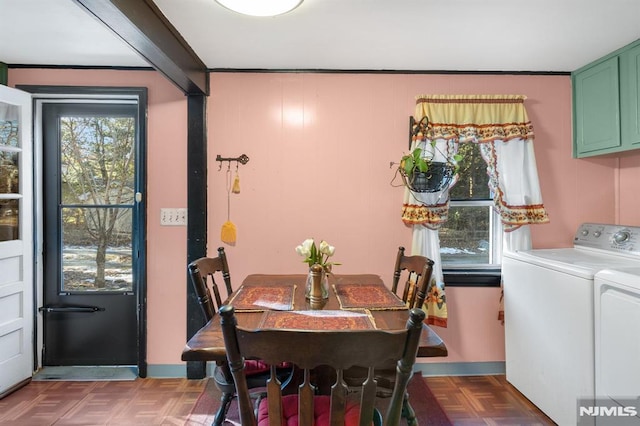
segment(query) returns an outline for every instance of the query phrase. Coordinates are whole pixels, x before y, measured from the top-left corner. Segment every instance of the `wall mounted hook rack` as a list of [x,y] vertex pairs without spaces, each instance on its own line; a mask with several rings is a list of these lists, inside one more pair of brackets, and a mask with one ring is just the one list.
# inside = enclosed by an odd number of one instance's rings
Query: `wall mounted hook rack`
[[239,163],[245,165],[248,163],[249,159],[248,155],[243,154],[238,157],[222,157],[218,154],[216,157],[216,161],[220,162],[219,166],[219,170],[221,170],[223,161],[227,161],[229,164],[233,161],[235,161],[237,166],[238,164]]

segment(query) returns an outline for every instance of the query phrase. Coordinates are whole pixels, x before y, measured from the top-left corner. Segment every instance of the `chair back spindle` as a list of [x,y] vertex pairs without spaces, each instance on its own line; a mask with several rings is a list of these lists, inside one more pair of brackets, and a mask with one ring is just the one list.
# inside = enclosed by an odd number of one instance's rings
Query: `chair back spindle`
[[[407,304],[408,308],[421,308],[426,298],[433,271],[434,262],[427,257],[418,255],[406,256],[404,247],[399,247],[396,259],[393,276],[392,287],[392,291],[402,298]],[[403,271],[406,271],[406,280],[401,295],[398,291],[399,284]]]

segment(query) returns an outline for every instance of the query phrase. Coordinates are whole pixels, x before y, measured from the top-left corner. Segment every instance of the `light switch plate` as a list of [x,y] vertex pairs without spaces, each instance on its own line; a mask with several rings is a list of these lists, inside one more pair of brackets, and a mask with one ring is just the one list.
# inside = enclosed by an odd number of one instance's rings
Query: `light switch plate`
[[160,213],[160,224],[163,226],[185,226],[187,219],[187,208],[161,208]]

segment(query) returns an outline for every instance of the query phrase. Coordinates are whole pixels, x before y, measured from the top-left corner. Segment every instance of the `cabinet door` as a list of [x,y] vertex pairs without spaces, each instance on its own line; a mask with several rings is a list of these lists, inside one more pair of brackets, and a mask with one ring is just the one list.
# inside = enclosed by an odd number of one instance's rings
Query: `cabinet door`
[[582,157],[615,151],[621,146],[620,130],[619,68],[617,56],[597,64],[578,73],[573,76],[574,86],[574,108],[575,114],[574,157]]
[[640,148],[640,45],[639,45],[624,52],[621,56],[621,109],[622,113],[621,122],[621,131],[622,143],[629,148],[635,149]]

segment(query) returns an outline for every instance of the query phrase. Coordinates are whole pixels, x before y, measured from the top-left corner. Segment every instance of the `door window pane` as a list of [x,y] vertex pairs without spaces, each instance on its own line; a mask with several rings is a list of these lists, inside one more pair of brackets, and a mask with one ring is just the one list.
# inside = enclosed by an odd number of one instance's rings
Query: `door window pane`
[[20,157],[19,130],[19,106],[5,103],[0,103],[0,242],[19,239],[19,209],[20,205],[18,196],[20,192],[19,181],[20,174],[19,163]]
[[86,116],[63,116],[59,118],[60,140],[60,182],[62,229],[62,292],[103,291],[132,292],[132,209],[134,201],[135,151],[135,119],[130,117],[90,115]]
[[18,233],[19,227],[19,201],[16,199],[11,199],[7,200],[0,200],[0,242],[4,241],[17,240],[19,237]]
[[97,205],[120,204],[132,204],[134,199],[134,185],[135,161],[134,154],[135,120],[131,117],[89,116],[91,117],[60,117],[61,143],[61,181],[62,203],[67,204],[90,204]]
[[13,147],[19,147],[19,123],[20,107],[16,105],[0,102],[0,146]]
[[15,152],[5,151],[0,148],[0,194],[18,194],[20,189],[19,186],[19,153]]
[[131,208],[62,208],[62,292],[92,292],[99,291],[132,292],[132,223]]

